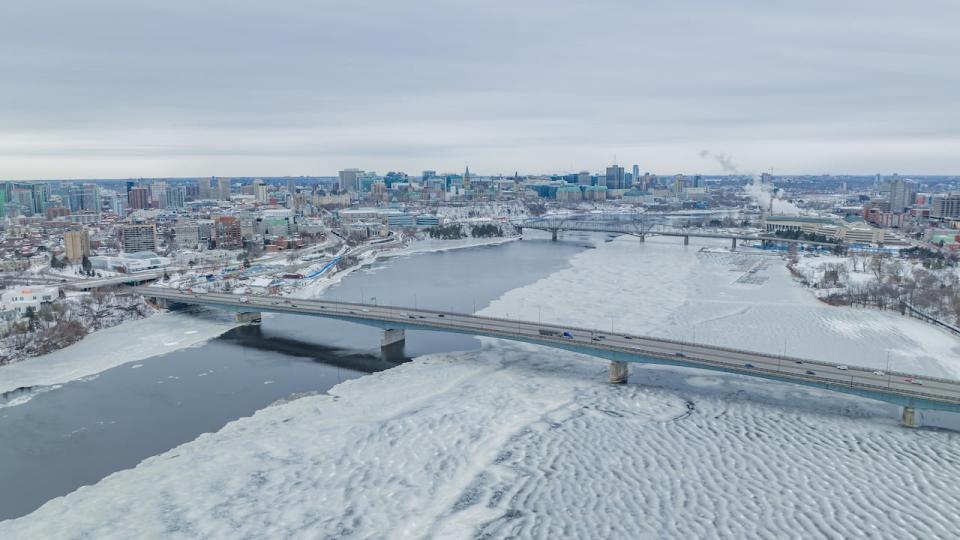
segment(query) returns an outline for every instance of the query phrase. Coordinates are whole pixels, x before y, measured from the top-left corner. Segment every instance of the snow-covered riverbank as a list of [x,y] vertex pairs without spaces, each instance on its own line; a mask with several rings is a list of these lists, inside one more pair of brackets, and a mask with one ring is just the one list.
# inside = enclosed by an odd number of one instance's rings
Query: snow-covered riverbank
[[221,334],[237,325],[227,313],[207,312],[200,317],[196,313],[162,312],[147,318],[128,322],[89,334],[81,341],[61,350],[0,367],[0,395],[19,388],[55,385],[90,376],[119,365],[140,360],[198,344]]
[[[676,368],[632,366],[631,384],[617,387],[606,384],[606,363],[563,351],[487,339],[481,351],[426,356],[397,368],[338,385],[327,395],[306,397],[270,407],[208,435],[47,504],[27,517],[0,523],[0,537],[326,537],[421,538],[482,537],[609,538],[778,537],[804,535],[950,538],[959,517],[960,490],[950,480],[960,473],[955,434],[899,428],[892,406],[792,385]],[[783,337],[795,336],[790,354],[842,356],[854,363],[872,361],[873,340],[892,328],[874,313],[825,307],[791,282],[780,264],[755,271],[738,256],[622,239],[576,255],[572,267],[500,298],[485,313],[581,323],[687,338],[695,325],[698,341],[732,340],[745,347],[776,351]],[[946,360],[918,360],[915,366],[946,370],[955,357],[950,341],[937,338],[920,344],[922,357],[943,348]],[[913,328],[889,339],[919,339]]]
[[[75,344],[51,353],[0,366],[0,396],[18,389],[28,389],[34,387],[47,387],[94,375],[125,363],[139,361],[196,345],[217,337],[237,326],[231,314],[212,311],[181,313],[163,311],[145,319],[125,322],[110,328],[91,333]],[[382,257],[401,256],[503,243],[517,239],[516,237],[452,240],[428,240],[414,241],[398,248],[367,252],[351,267],[317,279],[293,293],[293,297],[316,297],[326,289],[338,283],[352,272]],[[25,403],[33,394],[31,390],[8,396],[6,401],[0,400],[0,407]]]

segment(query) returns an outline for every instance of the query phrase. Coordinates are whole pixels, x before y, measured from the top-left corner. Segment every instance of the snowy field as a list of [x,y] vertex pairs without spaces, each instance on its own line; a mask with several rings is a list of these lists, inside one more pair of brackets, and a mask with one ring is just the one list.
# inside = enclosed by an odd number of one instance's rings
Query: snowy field
[[[893,406],[793,385],[677,368],[631,366],[631,385],[605,385],[606,364],[590,357],[486,338],[481,351],[426,356],[399,367],[338,385],[330,393],[277,404],[182,446],[49,503],[27,517],[0,523],[0,538],[193,538],[284,537],[307,538],[586,538],[823,537],[952,538],[960,515],[960,448],[954,433],[899,428]],[[779,258],[752,274],[742,256],[622,239],[576,255],[572,267],[500,298],[485,313],[532,317],[686,338],[695,323],[698,340],[778,352],[787,338],[790,355],[833,357],[868,366],[886,346],[919,347],[913,366],[935,373],[956,372],[954,340],[916,322],[879,313],[826,307],[790,282]]]

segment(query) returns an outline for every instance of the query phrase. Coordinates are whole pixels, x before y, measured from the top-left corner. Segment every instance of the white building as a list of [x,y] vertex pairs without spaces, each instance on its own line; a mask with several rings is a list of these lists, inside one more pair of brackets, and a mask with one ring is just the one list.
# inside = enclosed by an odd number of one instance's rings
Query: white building
[[89,258],[91,263],[94,268],[126,273],[131,273],[168,267],[171,263],[171,259],[167,257],[162,257],[151,251],[144,251],[132,253],[121,253],[113,256],[103,255],[94,256]]
[[5,310],[12,310],[22,314],[26,312],[28,308],[38,309],[44,303],[51,303],[59,297],[59,288],[55,287],[20,287],[5,291],[0,296],[0,302]]

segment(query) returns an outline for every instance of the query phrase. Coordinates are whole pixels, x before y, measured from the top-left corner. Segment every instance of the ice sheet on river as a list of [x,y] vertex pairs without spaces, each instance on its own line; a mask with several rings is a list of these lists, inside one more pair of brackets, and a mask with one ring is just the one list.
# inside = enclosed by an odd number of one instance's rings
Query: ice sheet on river
[[73,345],[57,351],[0,367],[0,394],[24,387],[37,387],[54,385],[93,375],[122,364],[140,360],[197,344],[220,335],[237,325],[228,314],[213,312],[198,317],[196,310],[189,313],[162,312],[147,318],[128,322],[92,333]]
[[[327,395],[306,397],[270,407],[226,427],[47,504],[29,516],[0,524],[0,537],[319,537],[398,538],[505,537],[576,538],[854,536],[937,538],[951,536],[960,517],[960,446],[952,433],[900,429],[888,405],[801,387],[684,369],[633,366],[629,386],[606,385],[606,363],[575,354],[487,339],[479,352],[426,356],[397,368],[340,384]],[[772,321],[729,323],[767,308],[795,314],[791,335],[834,328],[809,318],[816,307],[788,295],[769,297],[732,285],[739,275],[722,264],[697,264],[699,254],[671,246],[664,250],[623,241],[577,255],[573,267],[506,296],[489,308],[489,313],[537,315],[542,294],[551,293],[552,316],[576,324],[613,317],[607,324],[668,334],[696,319],[709,329],[701,340],[735,328],[746,346],[773,346],[778,342],[751,336],[755,325],[774,333]],[[670,257],[652,274],[643,257]],[[950,352],[949,342],[937,339],[935,346]],[[780,271],[771,265],[769,284]],[[616,288],[599,282],[620,281]],[[905,338],[920,337],[907,329]]]

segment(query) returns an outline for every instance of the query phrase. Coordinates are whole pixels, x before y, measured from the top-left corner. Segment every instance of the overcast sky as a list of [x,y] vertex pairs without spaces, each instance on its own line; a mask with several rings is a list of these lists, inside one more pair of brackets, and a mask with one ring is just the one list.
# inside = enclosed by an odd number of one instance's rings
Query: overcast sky
[[465,163],[480,174],[599,170],[614,160],[652,172],[720,173],[720,163],[702,150],[729,155],[742,171],[786,173],[960,173],[960,2],[953,0],[786,1],[766,0],[574,1],[485,0],[375,1],[31,0],[0,3],[0,178],[328,175],[348,166],[377,171],[463,170]]

